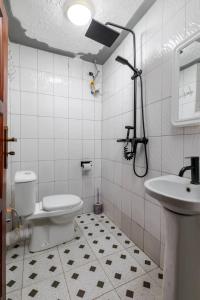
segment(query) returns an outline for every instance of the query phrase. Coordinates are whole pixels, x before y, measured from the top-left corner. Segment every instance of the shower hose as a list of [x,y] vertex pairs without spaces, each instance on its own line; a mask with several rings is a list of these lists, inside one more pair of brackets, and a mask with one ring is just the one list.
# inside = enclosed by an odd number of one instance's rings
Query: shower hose
[[147,147],[147,143],[145,127],[144,114],[144,109],[143,90],[143,84],[142,77],[140,74],[139,78],[140,78],[141,97],[141,110],[142,120],[143,138],[144,142],[143,143],[144,147],[145,163],[145,172],[142,174],[138,174],[138,172],[136,170],[136,166],[137,148],[137,141],[136,143],[132,143],[134,142],[134,138],[133,137],[133,141],[131,144],[131,148],[129,151],[129,140],[124,147],[124,156],[126,160],[130,160],[133,159],[133,170],[136,176],[142,178],[146,176],[148,172],[148,166]]

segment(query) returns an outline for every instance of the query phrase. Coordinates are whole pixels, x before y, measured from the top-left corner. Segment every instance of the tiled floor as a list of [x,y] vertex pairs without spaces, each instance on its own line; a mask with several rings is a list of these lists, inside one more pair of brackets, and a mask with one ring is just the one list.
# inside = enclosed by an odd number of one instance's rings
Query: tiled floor
[[94,299],[105,300],[129,299],[142,300],[162,300],[162,286],[163,276],[162,272],[150,258],[146,255],[127,238],[125,234],[118,229],[115,224],[108,219],[105,215],[96,216],[92,213],[82,215],[77,217],[76,239],[70,242],[51,249],[38,253],[29,253],[27,243],[21,243],[16,245],[7,251],[7,300],[26,300],[30,299],[45,300],[72,300],[79,299],[90,300]]

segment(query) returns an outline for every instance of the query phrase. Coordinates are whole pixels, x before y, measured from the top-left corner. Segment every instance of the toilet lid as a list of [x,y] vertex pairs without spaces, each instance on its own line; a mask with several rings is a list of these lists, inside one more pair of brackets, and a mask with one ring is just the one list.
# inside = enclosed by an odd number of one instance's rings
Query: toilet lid
[[65,209],[70,208],[72,208],[79,205],[81,203],[81,199],[78,196],[74,195],[70,195],[64,194],[66,195],[55,195],[44,197],[42,201],[43,209],[47,211],[52,211]]

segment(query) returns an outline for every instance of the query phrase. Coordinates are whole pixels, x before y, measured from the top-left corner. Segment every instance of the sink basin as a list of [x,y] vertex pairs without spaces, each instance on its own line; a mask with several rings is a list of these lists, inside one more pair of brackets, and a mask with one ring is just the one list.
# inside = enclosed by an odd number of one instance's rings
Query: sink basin
[[189,179],[188,179],[173,175],[169,175],[167,176],[163,176],[145,181],[145,187],[148,194],[158,200],[162,206],[176,213],[192,215],[195,214],[200,214],[200,185],[191,184]]
[[200,209],[200,185],[191,184],[189,179],[184,178],[172,175],[168,175],[148,180],[145,183],[145,187],[148,194],[158,200],[162,206],[165,220],[165,248],[164,269],[163,300],[200,300],[200,286],[199,282],[200,274]]

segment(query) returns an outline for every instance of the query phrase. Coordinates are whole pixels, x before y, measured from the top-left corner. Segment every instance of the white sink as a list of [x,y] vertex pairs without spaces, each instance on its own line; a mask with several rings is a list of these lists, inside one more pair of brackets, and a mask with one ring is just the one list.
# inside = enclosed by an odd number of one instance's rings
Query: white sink
[[200,276],[200,185],[191,184],[189,179],[184,178],[172,175],[147,180],[145,183],[145,187],[148,194],[158,200],[164,209],[165,225],[165,247],[164,270],[163,300],[200,300],[200,286],[199,282]]
[[145,187],[148,194],[158,200],[162,206],[174,212],[182,214],[190,214],[188,215],[196,214],[200,214],[200,185],[191,184],[189,179],[188,179],[173,175],[167,175],[169,176],[164,176],[148,180],[145,183]]

